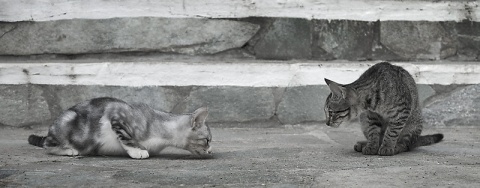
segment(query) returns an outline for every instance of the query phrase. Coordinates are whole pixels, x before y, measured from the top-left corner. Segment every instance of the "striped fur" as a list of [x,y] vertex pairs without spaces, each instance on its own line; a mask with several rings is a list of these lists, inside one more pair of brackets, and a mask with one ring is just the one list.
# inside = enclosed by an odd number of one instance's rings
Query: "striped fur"
[[106,98],[97,98],[77,104],[64,112],[56,119],[50,128],[47,136],[29,135],[28,142],[33,145],[45,148],[49,154],[74,156],[79,155],[104,155],[117,156],[126,155],[136,159],[144,159],[157,154],[166,147],[171,146],[185,149],[196,155],[207,155],[211,154],[210,147],[211,135],[209,127],[204,123],[209,111],[205,108],[201,108],[197,110],[192,114],[171,114],[155,110],[144,104],[129,104],[118,99],[104,97]]
[[386,62],[382,62],[371,67],[352,83],[344,85],[325,79],[332,93],[327,98],[324,109],[326,114],[327,119],[326,123],[328,126],[337,127],[343,122],[359,117],[362,126],[362,130],[368,141],[358,142],[354,147],[355,151],[361,152],[366,155],[393,155],[410,150],[416,147],[429,145],[440,142],[443,138],[443,134],[438,134],[421,136],[423,120],[421,114],[421,110],[418,99],[418,92],[413,77],[404,69]]

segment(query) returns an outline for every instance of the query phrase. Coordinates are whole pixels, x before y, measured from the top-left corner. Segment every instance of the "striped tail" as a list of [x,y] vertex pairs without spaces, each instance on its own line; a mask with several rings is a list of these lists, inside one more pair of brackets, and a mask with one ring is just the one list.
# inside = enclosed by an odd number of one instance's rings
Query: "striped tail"
[[442,134],[433,134],[431,135],[426,135],[418,137],[417,141],[416,142],[414,145],[414,147],[425,146],[434,144],[440,142],[444,137],[444,135]]
[[28,139],[29,144],[40,147],[43,147],[46,139],[47,137],[40,136],[34,135],[33,134],[29,136]]

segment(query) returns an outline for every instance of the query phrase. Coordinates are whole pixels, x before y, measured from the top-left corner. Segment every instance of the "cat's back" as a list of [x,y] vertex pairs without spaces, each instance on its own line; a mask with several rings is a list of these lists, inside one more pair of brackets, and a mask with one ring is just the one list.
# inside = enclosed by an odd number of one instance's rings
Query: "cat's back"
[[360,95],[370,96],[366,98],[372,98],[386,106],[395,106],[399,104],[404,104],[409,106],[413,109],[418,109],[418,93],[414,79],[405,69],[399,66],[393,65],[387,62],[382,62],[371,67],[360,76],[361,77],[350,85],[363,94]]
[[81,114],[85,115],[95,113],[103,113],[106,109],[111,108],[124,108],[129,106],[127,103],[119,99],[108,97],[102,97],[98,98],[94,98],[77,104],[69,109],[70,110],[76,112],[77,114]]
[[374,65],[365,71],[356,81],[350,85],[360,87],[367,85],[373,86],[375,85],[379,86],[383,85],[386,86],[390,86],[397,85],[395,86],[406,85],[415,85],[413,77],[403,68],[399,66],[393,65],[387,62],[382,62]]
[[409,73],[403,68],[399,66],[393,65],[391,63],[387,62],[382,62],[374,65],[367,70],[361,77],[369,77],[373,78],[384,77],[389,77],[394,76],[391,78],[406,77],[411,77]]

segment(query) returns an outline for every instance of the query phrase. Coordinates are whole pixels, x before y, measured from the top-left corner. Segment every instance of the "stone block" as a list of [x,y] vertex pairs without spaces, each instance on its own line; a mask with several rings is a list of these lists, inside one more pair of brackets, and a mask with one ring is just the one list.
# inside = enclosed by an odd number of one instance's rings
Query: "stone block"
[[305,19],[285,18],[278,18],[265,25],[266,29],[262,29],[262,33],[258,34],[259,39],[255,41],[253,49],[254,53],[257,58],[268,59],[279,59],[283,60],[288,59],[309,59],[311,56],[311,21]]
[[43,92],[41,88],[37,86],[33,85],[2,85],[0,88],[0,125],[15,126],[15,127],[22,126],[27,126],[35,124],[45,124],[49,122],[51,118],[51,115],[49,110],[49,106],[47,102],[43,96]]
[[209,108],[209,116],[206,121],[213,122],[242,122],[267,120],[273,117],[275,108],[274,96],[271,88],[241,87],[228,87],[220,86],[218,87],[202,87],[193,89],[187,99],[186,108],[185,112],[191,112],[200,107],[205,106]]
[[459,44],[459,48],[457,52],[459,60],[470,61],[480,60],[480,23],[476,22],[464,21],[465,22],[456,23],[455,28],[457,32],[457,39]]
[[417,85],[417,86],[419,101],[421,106],[425,106],[426,99],[427,99],[432,96],[436,94],[436,91],[430,86],[428,85],[421,84]]
[[380,27],[380,40],[381,44],[394,53],[407,60],[436,60],[443,59],[455,55],[456,51],[456,46],[454,37],[450,35],[442,25],[440,22],[425,22],[421,21],[417,22],[407,21],[382,21]]
[[157,18],[143,17],[141,18],[122,18],[95,20],[78,19],[38,22],[0,23],[0,55],[60,54],[79,54],[86,53],[156,51],[157,52],[171,52],[189,54],[211,54],[234,48],[242,47],[258,30],[259,26],[251,23],[228,20],[165,18]]
[[323,59],[321,60],[331,59],[363,60],[371,58],[372,48],[372,44],[374,40],[374,23],[372,22],[341,20],[334,20],[330,21],[326,20],[314,20],[313,48],[312,53],[314,59]]
[[280,102],[277,109],[276,114],[281,122],[285,124],[295,124],[303,122],[324,121],[325,119],[324,107],[325,101],[330,92],[328,86],[322,85],[315,86],[308,86],[290,87],[286,89]]
[[154,109],[171,112],[178,103],[184,98],[184,94],[177,92],[176,90],[162,87],[130,87],[108,86],[71,86],[54,86],[57,93],[56,95],[59,105],[63,110],[67,109],[76,104],[96,97],[113,97],[121,99],[127,102],[139,102],[148,104]]
[[440,99],[438,99],[434,102],[430,104],[423,109],[423,113],[425,121],[425,126],[433,125],[436,126],[479,126],[480,116],[480,85],[471,85],[453,92],[449,95]]

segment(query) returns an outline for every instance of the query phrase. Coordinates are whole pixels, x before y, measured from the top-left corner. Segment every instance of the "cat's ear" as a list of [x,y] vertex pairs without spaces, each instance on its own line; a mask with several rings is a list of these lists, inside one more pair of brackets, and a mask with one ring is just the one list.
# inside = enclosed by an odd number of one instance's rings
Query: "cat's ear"
[[198,128],[203,125],[208,115],[208,108],[206,107],[202,107],[193,112],[192,119],[192,127],[193,129]]
[[342,97],[341,98],[345,99],[346,93],[346,88],[337,83],[326,78],[325,77],[325,81],[329,87],[333,95],[334,95],[338,97]]

